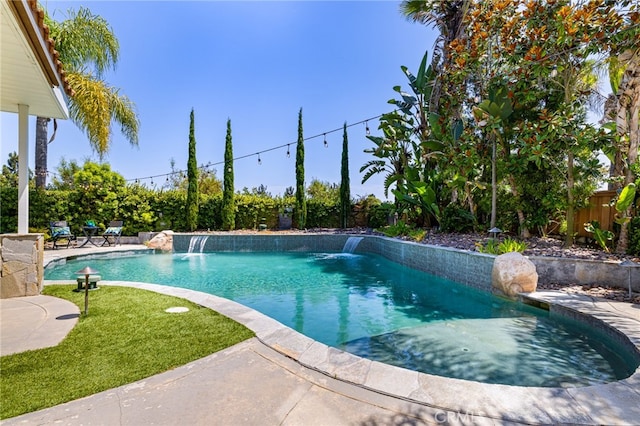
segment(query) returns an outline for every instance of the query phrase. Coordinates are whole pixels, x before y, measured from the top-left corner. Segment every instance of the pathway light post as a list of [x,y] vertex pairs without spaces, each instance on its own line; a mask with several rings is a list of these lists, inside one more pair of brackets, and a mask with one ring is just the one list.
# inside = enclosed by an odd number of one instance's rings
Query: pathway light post
[[91,266],[86,266],[86,267],[76,272],[77,275],[85,275],[85,287],[84,310],[84,316],[88,315],[88,294],[90,282],[90,275],[94,275],[99,272],[95,270],[90,267]]
[[629,297],[631,300],[632,294],[631,282],[632,268],[640,267],[640,264],[638,264],[628,259],[627,259],[620,263],[620,266],[626,269],[627,269],[628,275],[628,285]]
[[492,239],[496,239],[498,234],[502,233],[502,230],[497,227],[493,227],[488,231],[491,235]]

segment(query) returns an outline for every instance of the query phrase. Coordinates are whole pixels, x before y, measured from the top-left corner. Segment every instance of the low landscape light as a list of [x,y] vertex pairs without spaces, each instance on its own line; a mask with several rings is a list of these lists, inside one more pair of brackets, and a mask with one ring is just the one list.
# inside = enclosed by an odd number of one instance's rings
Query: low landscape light
[[89,279],[90,275],[94,275],[98,273],[99,272],[95,270],[90,267],[91,266],[86,266],[86,267],[76,272],[77,275],[84,275],[85,277],[85,298],[84,311],[85,317],[88,313],[88,301]]
[[502,230],[496,227],[492,227],[488,232],[493,236],[491,237],[495,239],[497,236],[497,234],[502,233]]
[[624,261],[620,263],[620,266],[627,269],[628,275],[628,282],[629,298],[632,298],[631,277],[632,268],[639,267],[640,265],[628,259],[625,259]]

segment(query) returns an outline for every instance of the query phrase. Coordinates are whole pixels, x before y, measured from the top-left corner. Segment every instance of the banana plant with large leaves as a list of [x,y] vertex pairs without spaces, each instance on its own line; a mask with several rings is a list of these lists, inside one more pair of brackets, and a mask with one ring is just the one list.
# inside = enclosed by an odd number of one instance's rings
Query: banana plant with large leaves
[[411,141],[411,122],[406,120],[404,116],[396,111],[382,115],[380,122],[379,129],[383,132],[383,136],[376,136],[370,135],[366,137],[374,143],[374,147],[365,149],[364,152],[372,155],[376,158],[368,161],[360,168],[360,173],[364,173],[362,180],[363,184],[375,175],[384,174],[384,195],[388,197],[389,188],[393,185],[402,187],[405,177],[405,171],[411,163],[415,146]]
[[[496,228],[497,204],[497,141],[502,139],[503,135],[503,127],[505,122],[513,112],[513,105],[507,94],[507,89],[502,87],[497,89],[493,89],[489,91],[488,98],[481,101],[472,111],[479,127],[486,129],[492,144],[491,174],[492,178],[492,202],[490,228]],[[520,210],[518,213],[521,226],[524,227],[524,215]]]

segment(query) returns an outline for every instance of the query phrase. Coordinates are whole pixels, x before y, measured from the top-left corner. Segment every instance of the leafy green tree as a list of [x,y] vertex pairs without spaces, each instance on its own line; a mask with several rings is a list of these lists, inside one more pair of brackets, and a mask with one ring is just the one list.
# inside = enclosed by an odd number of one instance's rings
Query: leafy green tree
[[340,188],[337,184],[328,182],[324,182],[314,178],[309,185],[307,189],[307,193],[310,199],[330,203],[335,203],[339,202],[340,198]]
[[0,185],[7,187],[18,187],[18,173],[19,167],[18,156],[16,152],[11,152],[8,157],[7,164],[2,166],[2,173],[0,176]]
[[198,178],[198,169],[196,155],[196,142],[194,132],[194,111],[192,108],[190,115],[189,142],[187,172],[188,183],[186,205],[186,210],[187,228],[190,232],[196,230],[198,223],[199,195]]
[[174,158],[170,158],[170,165],[171,171],[162,187],[167,190],[176,190],[181,189],[186,191],[187,185],[186,174],[185,176],[184,172],[176,168],[176,163]]
[[74,191],[70,197],[69,208],[70,222],[74,223],[76,227],[80,227],[88,220],[94,220],[102,227],[109,221],[119,218],[120,213],[119,194],[125,189],[125,180],[119,173],[112,171],[108,163],[100,164],[88,161],[74,174],[73,181]]
[[340,220],[342,228],[346,228],[348,225],[349,218],[351,214],[351,202],[350,187],[349,168],[348,145],[347,125],[345,121],[343,129],[342,165],[341,170],[340,201]]
[[306,225],[307,211],[307,206],[305,192],[304,146],[302,114],[302,108],[300,108],[298,118],[298,135],[296,153],[296,191],[295,195],[296,201],[295,209],[298,229],[304,229]]
[[[45,21],[50,30],[50,36],[54,41],[66,74],[67,80],[73,92],[69,100],[69,111],[71,120],[87,135],[90,145],[101,157],[108,152],[112,133],[112,123],[118,123],[122,133],[132,145],[138,145],[138,136],[139,122],[133,102],[116,88],[110,86],[101,79],[104,72],[110,68],[115,68],[119,52],[119,44],[110,26],[102,17],[94,15],[86,8],[80,8],[78,12],[70,11],[68,19],[61,22],[54,21],[47,14]],[[47,134],[49,118],[38,117],[36,121],[36,145],[35,150],[36,186],[42,188],[46,186],[47,164],[47,145],[54,140],[57,125],[54,119],[54,134],[49,141]]]
[[227,125],[227,130],[225,142],[224,165],[224,187],[223,194],[222,217],[222,230],[231,230],[235,229],[235,214],[234,191],[233,155],[233,151],[231,131],[231,122],[228,118]]
[[[223,191],[223,184],[216,174],[216,169],[211,169],[207,166],[201,166],[198,175],[198,191],[200,195],[220,195]],[[186,194],[188,186],[188,180],[186,175],[183,171],[179,170],[175,167],[175,161],[172,157],[170,161],[171,171],[166,178],[162,187],[167,190],[175,190],[185,192]]]
[[[497,169],[499,186],[510,191],[513,198],[521,235],[527,237],[531,219],[526,213],[531,205],[539,201],[539,193],[527,193],[524,188],[535,189],[527,183],[527,174],[534,170],[562,170],[556,177],[565,176],[563,185],[552,185],[553,189],[565,187],[564,201],[555,207],[565,209],[567,218],[574,216],[570,211],[581,203],[576,183],[594,172],[594,160],[587,152],[593,146],[585,135],[594,133],[587,125],[585,112],[589,99],[589,59],[592,55],[625,45],[637,34],[638,28],[632,31],[620,27],[620,23],[638,20],[637,10],[622,18],[622,9],[610,2],[596,1],[590,2],[505,0],[500,2],[472,2],[464,18],[465,35],[452,41],[449,46],[454,59],[442,78],[447,81],[467,81],[468,90],[454,95],[469,109],[479,106],[500,90],[513,106],[513,114],[501,123],[476,116],[476,123],[470,122],[466,140],[483,133],[498,141]],[[471,157],[486,158],[486,144],[481,139],[475,144],[466,144]],[[632,2],[622,1],[619,6],[629,6]],[[455,154],[444,152],[449,159]],[[450,162],[459,168],[460,162]]]
[[58,190],[70,190],[74,189],[74,176],[81,168],[74,159],[68,162],[63,158],[57,168],[57,176],[54,176],[51,185],[51,189]]

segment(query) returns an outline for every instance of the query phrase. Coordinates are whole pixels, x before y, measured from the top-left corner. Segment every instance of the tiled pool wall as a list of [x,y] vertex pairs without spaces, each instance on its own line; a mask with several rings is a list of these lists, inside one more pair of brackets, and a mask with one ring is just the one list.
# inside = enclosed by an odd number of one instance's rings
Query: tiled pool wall
[[[244,251],[276,251],[342,252],[348,238],[362,238],[354,251],[364,253],[372,253],[380,255],[399,264],[486,291],[491,291],[491,273],[494,260],[494,256],[460,250],[426,245],[379,236],[334,234],[274,235],[225,235],[216,234],[209,235],[203,247],[203,252]],[[199,234],[174,234],[173,239],[174,252],[188,252],[190,241],[193,236],[203,236]]]
[[[584,302],[574,301],[573,305],[567,305],[556,303],[547,304],[545,309],[549,311],[551,317],[557,316],[567,320],[567,319],[590,329],[599,331],[608,337],[614,344],[618,346],[616,351],[620,356],[627,357],[627,361],[631,364],[640,365],[640,341],[630,337],[636,334],[637,325],[637,321],[631,321],[619,320],[612,324],[606,312],[602,312],[593,306],[590,301]],[[536,300],[534,292],[533,296],[530,294],[521,294],[520,299],[525,303],[530,304],[528,300]]]
[[[341,252],[348,238],[362,238],[355,251],[375,253],[400,264],[480,289],[491,291],[491,274],[494,258],[490,255],[445,247],[433,246],[386,237],[367,235],[356,236],[345,234],[310,234],[276,235],[269,234],[233,235],[174,234],[173,248],[175,252],[187,252],[192,236],[208,237],[204,248],[205,252],[224,251],[318,251]],[[610,262],[554,257],[529,257],[536,267],[540,282],[546,283],[590,285],[595,284],[626,289],[630,285],[633,290],[640,292],[640,266],[631,268],[621,267],[618,262]]]

